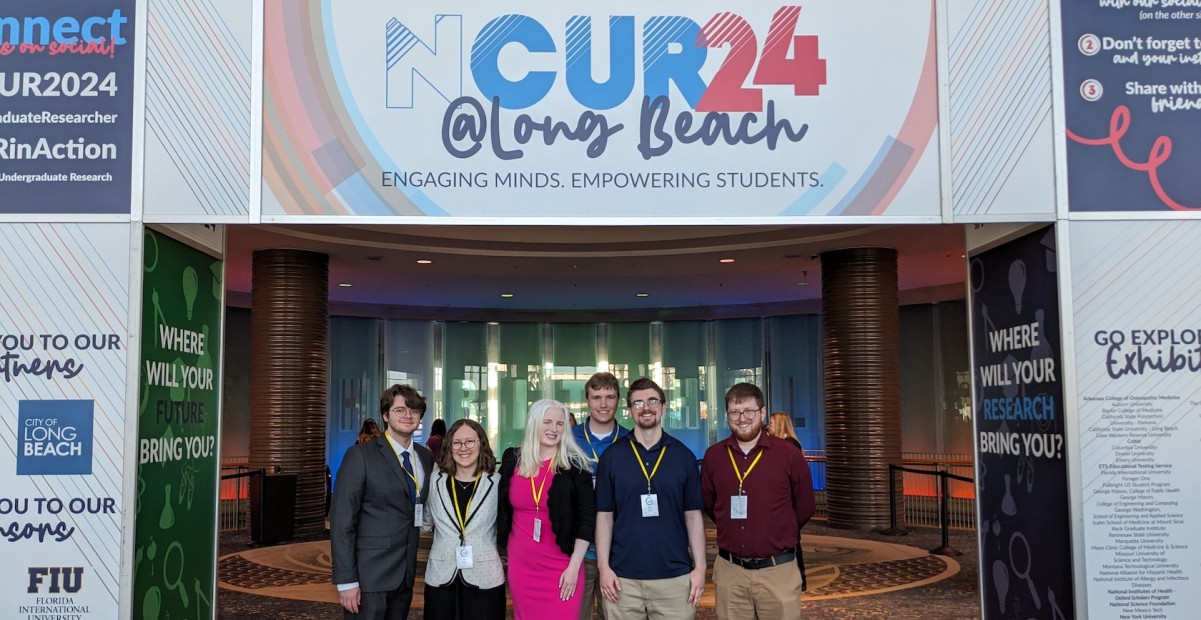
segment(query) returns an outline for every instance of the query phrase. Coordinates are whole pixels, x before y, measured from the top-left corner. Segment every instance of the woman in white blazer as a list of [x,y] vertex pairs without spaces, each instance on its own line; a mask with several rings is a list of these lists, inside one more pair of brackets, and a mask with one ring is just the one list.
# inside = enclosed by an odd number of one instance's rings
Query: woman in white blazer
[[496,531],[500,477],[496,470],[496,460],[484,430],[476,421],[463,419],[456,421],[449,430],[436,458],[436,465],[430,479],[430,489],[425,511],[425,530],[433,529],[433,540],[425,571],[424,617],[430,620],[504,620],[506,603],[504,570],[496,542]]

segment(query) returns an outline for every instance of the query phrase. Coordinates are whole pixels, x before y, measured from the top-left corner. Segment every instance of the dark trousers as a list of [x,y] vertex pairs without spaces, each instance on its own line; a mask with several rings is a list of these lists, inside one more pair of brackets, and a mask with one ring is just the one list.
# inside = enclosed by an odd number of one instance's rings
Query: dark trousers
[[466,583],[460,574],[456,574],[451,582],[443,586],[425,586],[424,597],[424,619],[432,620],[504,620],[506,611],[506,601],[505,584],[489,589],[481,589]]
[[407,620],[410,610],[413,597],[413,584],[405,584],[396,590],[384,592],[361,592],[359,614],[353,614],[343,609],[344,620]]

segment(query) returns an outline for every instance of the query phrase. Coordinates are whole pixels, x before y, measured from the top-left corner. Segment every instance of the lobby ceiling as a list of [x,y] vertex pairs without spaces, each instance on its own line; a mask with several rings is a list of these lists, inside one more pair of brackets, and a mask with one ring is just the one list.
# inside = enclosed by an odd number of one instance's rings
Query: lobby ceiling
[[315,225],[229,225],[227,241],[227,284],[234,305],[248,305],[251,285],[252,252],[262,248],[295,248],[325,253],[330,256],[329,287],[331,311],[386,315],[387,306],[431,313],[486,309],[499,313],[580,312],[682,315],[700,310],[711,315],[743,308],[754,314],[765,308],[813,310],[821,306],[821,252],[852,247],[887,247],[897,249],[901,303],[964,297],[963,227],[950,225],[709,226],[563,226]]

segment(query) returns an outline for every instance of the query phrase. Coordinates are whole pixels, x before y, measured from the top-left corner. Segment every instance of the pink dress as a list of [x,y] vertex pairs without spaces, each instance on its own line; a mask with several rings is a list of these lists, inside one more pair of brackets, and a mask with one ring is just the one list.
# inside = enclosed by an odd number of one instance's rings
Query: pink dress
[[508,541],[508,578],[515,619],[577,618],[581,607],[584,578],[582,564],[577,581],[577,586],[571,598],[566,601],[560,600],[559,577],[568,566],[570,558],[557,545],[546,506],[553,477],[548,460],[543,462],[533,481],[535,488],[542,488],[537,515],[542,520],[540,542],[534,542],[533,535],[535,513],[535,502],[530,479],[515,472],[510,481],[509,500],[513,508],[513,525]]

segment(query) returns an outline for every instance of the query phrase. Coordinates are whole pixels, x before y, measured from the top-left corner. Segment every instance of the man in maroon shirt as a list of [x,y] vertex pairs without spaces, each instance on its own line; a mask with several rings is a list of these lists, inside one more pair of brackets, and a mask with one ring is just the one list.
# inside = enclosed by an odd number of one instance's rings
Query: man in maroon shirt
[[718,619],[799,619],[802,581],[796,558],[796,547],[801,529],[815,512],[811,473],[801,451],[766,432],[764,425],[766,412],[763,394],[758,387],[748,383],[739,383],[728,390],[725,398],[730,437],[710,447],[704,455],[701,476],[704,509],[717,525],[718,557],[715,561],[713,577],[716,587],[716,611]]

